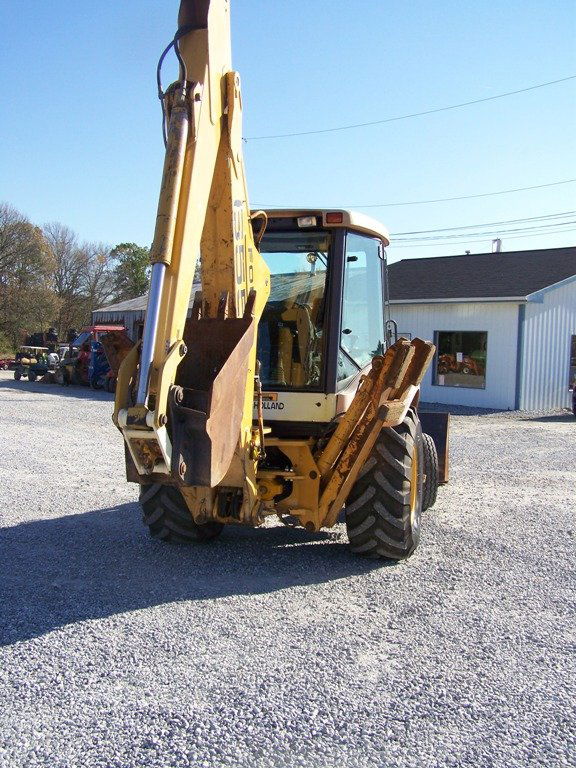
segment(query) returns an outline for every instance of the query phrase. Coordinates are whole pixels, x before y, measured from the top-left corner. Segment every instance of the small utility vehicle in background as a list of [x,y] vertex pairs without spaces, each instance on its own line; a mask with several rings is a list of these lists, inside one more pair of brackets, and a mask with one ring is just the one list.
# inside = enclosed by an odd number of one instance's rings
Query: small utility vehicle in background
[[18,380],[25,378],[32,382],[38,378],[44,376],[49,370],[54,369],[49,360],[48,355],[49,351],[47,347],[42,347],[22,345],[16,355],[14,374],[14,379]]

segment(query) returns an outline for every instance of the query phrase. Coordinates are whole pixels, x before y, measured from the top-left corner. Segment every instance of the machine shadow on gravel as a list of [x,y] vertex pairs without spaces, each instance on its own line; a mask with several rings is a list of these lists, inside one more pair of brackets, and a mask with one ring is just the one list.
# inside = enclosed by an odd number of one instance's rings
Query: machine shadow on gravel
[[573,413],[570,411],[566,411],[566,413],[556,414],[545,416],[536,416],[525,419],[528,421],[542,423],[574,423],[575,419]]
[[322,583],[382,568],[387,563],[362,559],[351,554],[347,543],[340,541],[334,532],[309,533],[302,529],[279,526],[255,529],[232,525],[215,542],[188,546],[168,545],[151,539],[142,525],[139,504],[125,504],[115,507],[56,518],[23,523],[0,531],[0,646],[39,636],[65,625],[176,601],[213,599],[228,596],[270,593],[287,587]]

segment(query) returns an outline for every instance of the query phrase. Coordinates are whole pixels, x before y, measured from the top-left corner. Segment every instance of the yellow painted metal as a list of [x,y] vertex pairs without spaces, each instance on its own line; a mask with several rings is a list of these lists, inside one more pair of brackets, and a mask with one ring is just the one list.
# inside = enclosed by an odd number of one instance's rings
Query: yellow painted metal
[[415,445],[415,448],[412,456],[411,475],[410,498],[410,515],[411,525],[413,525],[418,502],[418,478],[420,469],[419,464],[419,453]]
[[[317,458],[318,466],[323,476],[327,475],[345,446],[363,414],[370,400],[370,395],[374,385],[374,376],[368,375],[362,378],[355,396],[350,407],[342,417],[328,444]],[[376,370],[373,361],[371,372]],[[382,365],[379,361],[376,365]]]
[[[189,81],[171,86],[165,99],[170,128],[151,261],[165,265],[155,346],[150,373],[148,407],[131,405],[130,396],[137,374],[139,346],[126,356],[119,373],[113,421],[122,428],[138,469],[171,479],[170,442],[166,423],[170,416],[167,404],[183,351],[182,343],[196,261],[201,257],[202,301],[198,308],[203,318],[241,318],[247,308],[257,325],[270,292],[270,275],[253,239],[242,154],[240,77],[231,69],[229,0],[181,0],[179,26],[187,30],[178,41]],[[426,342],[401,340],[382,357],[375,357],[371,370],[362,381],[352,403],[325,448],[314,456],[315,440],[266,438],[266,446],[278,448],[289,459],[291,470],[258,470],[262,432],[253,426],[253,411],[256,339],[248,353],[240,432],[226,436],[237,445],[220,487],[243,492],[241,508],[234,520],[218,517],[218,489],[179,486],[193,518],[199,523],[210,519],[257,524],[271,511],[294,516],[311,531],[333,523],[382,427],[398,425],[417,396],[417,387],[433,355],[434,346]],[[289,328],[280,329],[279,380],[302,385],[310,375],[307,362],[310,343],[311,302],[286,309],[298,329],[297,342]],[[275,501],[284,492],[287,482],[292,483],[289,497]],[[297,343],[301,362],[294,363],[293,346]],[[248,296],[255,295],[252,309]]]
[[[336,460],[349,441],[353,432],[358,426],[366,409],[371,403],[373,412],[385,388],[392,386],[399,380],[400,369],[407,365],[406,357],[413,355],[411,342],[401,338],[393,348],[389,349],[384,357],[380,356],[373,357],[371,370],[363,378],[351,405],[340,421],[328,444],[317,458],[318,464],[324,477],[328,475]],[[392,383],[389,382],[392,372]],[[399,370],[394,371],[394,367]]]
[[[269,511],[274,509],[280,514],[287,514],[298,519],[300,523],[310,530],[333,526],[341,509],[381,430],[401,423],[409,409],[417,400],[419,382],[434,352],[434,345],[418,340],[411,342],[401,339],[382,356],[374,357],[371,369],[364,378],[349,409],[343,417],[324,450],[313,456],[314,440],[267,437],[265,446],[277,448],[288,457],[292,466],[290,471],[258,470],[257,477],[259,497]],[[286,480],[292,483],[291,495],[274,503],[274,497],[283,494]]]
[[[302,525],[310,530],[318,530],[320,526],[320,520],[318,514],[318,504],[320,489],[320,472],[312,454],[313,440],[308,440],[268,438],[265,445],[278,447],[288,458],[292,465],[293,475],[282,473],[275,473],[277,477],[292,481],[292,490],[288,497],[276,503],[275,510],[280,514],[288,514],[297,518]],[[270,477],[266,472],[262,479],[262,485],[270,485]],[[258,473],[258,482],[260,483],[260,473]]]
[[397,426],[404,418],[417,392],[417,387],[409,387],[404,390],[404,399],[400,400],[386,401],[385,394],[381,399],[379,408],[375,413],[369,408],[357,427],[340,457],[322,493],[319,504],[319,516],[322,526],[330,527],[334,525],[350,491],[370,453],[382,428]]
[[167,148],[165,158],[158,208],[154,238],[151,248],[150,259],[152,263],[163,263],[169,266],[171,262],[180,191],[189,129],[189,104],[183,87],[177,87],[170,92],[168,107],[170,114]]
[[120,365],[116,384],[114,409],[112,418],[115,425],[119,427],[118,415],[120,410],[129,403],[130,391],[136,379],[138,360],[140,352],[141,342],[138,342],[128,353]]
[[[166,100],[170,129],[151,260],[165,264],[166,268],[161,296],[157,333],[150,375],[149,396],[154,415],[145,417],[131,405],[128,383],[117,388],[115,422],[121,409],[127,410],[127,422],[138,421],[143,430],[153,422],[152,432],[159,430],[167,416],[167,397],[175,379],[197,257],[201,256],[204,317],[216,317],[220,297],[228,291],[230,317],[242,317],[250,290],[256,291],[253,313],[256,324],[269,295],[269,271],[257,250],[253,240],[242,153],[242,107],[239,75],[231,70],[229,0],[182,0],[178,19],[179,27],[194,27],[179,39],[179,49],[186,66],[189,83],[184,96],[182,84],[171,85]],[[242,422],[239,435],[229,435],[239,443],[226,481],[245,490],[244,517],[249,520],[257,505],[256,464],[253,456],[252,410],[256,347],[255,341],[249,355]],[[135,359],[129,356],[119,377],[122,382],[134,380]]]
[[[417,399],[419,384],[435,351],[434,344],[417,339],[411,342],[401,339],[387,350],[377,370],[372,369],[368,375],[375,377],[368,405],[347,439],[344,447],[332,469],[323,475],[323,489],[319,504],[319,516],[324,526],[333,525],[348,495],[382,428],[397,426],[404,418],[408,409]],[[355,409],[353,401],[350,411]]]

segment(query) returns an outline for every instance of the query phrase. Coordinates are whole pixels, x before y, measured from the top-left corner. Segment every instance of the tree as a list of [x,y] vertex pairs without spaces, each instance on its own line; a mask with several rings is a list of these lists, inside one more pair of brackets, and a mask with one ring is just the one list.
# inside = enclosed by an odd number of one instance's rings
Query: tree
[[25,333],[32,330],[43,330],[51,324],[58,303],[47,284],[53,267],[52,257],[41,230],[30,223],[26,218],[10,205],[3,203],[0,207],[0,329],[15,347],[22,342],[22,338]]
[[44,225],[43,233],[51,255],[54,267],[52,277],[54,291],[59,300],[60,308],[55,322],[60,334],[65,334],[70,327],[79,327],[90,322],[92,311],[113,299],[114,285],[110,247],[102,243],[87,242],[80,244],[76,235],[70,228],[57,222]]
[[149,248],[140,246],[134,243],[121,243],[111,250],[110,256],[116,262],[113,270],[114,274],[114,301],[120,301],[135,298],[144,294],[148,291],[150,270],[149,253]]
[[110,247],[102,243],[88,243],[83,244],[80,250],[84,265],[81,287],[81,292],[90,314],[94,310],[112,301],[114,294],[114,273],[112,265],[113,261]]

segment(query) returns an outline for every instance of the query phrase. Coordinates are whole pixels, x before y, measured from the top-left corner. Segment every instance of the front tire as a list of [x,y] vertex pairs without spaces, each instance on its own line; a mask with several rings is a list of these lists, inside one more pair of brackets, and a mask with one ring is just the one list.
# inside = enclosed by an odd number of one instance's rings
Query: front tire
[[147,485],[141,485],[139,500],[143,511],[143,521],[149,528],[151,536],[168,542],[175,543],[205,542],[216,538],[221,532],[224,525],[213,520],[199,525],[194,520],[180,492],[177,487],[155,483]]
[[427,434],[423,434],[423,471],[424,475],[422,499],[422,512],[433,506],[436,501],[439,484],[439,465],[437,449],[432,437]]
[[402,423],[396,427],[382,430],[346,502],[345,515],[350,546],[353,552],[376,558],[380,557],[397,561],[408,558],[415,551],[420,539],[420,524],[422,508],[423,468],[423,450],[421,426],[416,411],[410,409]]

